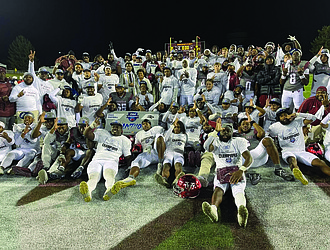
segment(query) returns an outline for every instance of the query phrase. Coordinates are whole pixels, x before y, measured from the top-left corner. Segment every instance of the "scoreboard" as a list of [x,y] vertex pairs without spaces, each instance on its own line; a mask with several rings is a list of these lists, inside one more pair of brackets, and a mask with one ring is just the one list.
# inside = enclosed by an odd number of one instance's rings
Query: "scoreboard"
[[170,43],[165,43],[165,49],[170,55],[170,52],[174,50],[177,51],[182,51],[184,56],[184,57],[188,57],[188,54],[190,50],[194,50],[196,54],[196,55],[201,53],[201,51],[203,51],[205,46],[205,42],[203,41],[199,41],[196,43],[197,42],[179,43],[171,43],[171,45],[170,47]]

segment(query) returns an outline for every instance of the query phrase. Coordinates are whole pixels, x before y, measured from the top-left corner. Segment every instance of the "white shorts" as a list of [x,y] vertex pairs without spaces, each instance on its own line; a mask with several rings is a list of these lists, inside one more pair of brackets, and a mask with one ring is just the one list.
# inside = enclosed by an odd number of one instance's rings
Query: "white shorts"
[[267,151],[262,142],[262,140],[261,140],[256,148],[250,151],[250,153],[253,159],[253,161],[250,167],[253,168],[261,166],[267,163],[269,157]]
[[304,100],[303,91],[302,87],[301,89],[294,91],[283,90],[282,99],[282,107],[285,108],[290,108],[292,102],[294,103],[294,107],[295,109],[299,109],[300,106]]
[[282,157],[285,162],[288,163],[287,158],[289,157],[293,157],[299,162],[309,166],[312,166],[311,163],[314,159],[318,159],[319,158],[315,155],[309,152],[303,151],[282,151]]
[[245,195],[246,179],[244,172],[243,175],[243,179],[239,182],[236,184],[224,183],[226,184],[221,184],[217,177],[217,175],[215,175],[214,182],[214,190],[217,186],[218,187],[222,189],[224,193],[228,190],[229,186],[231,187],[233,196],[234,198],[237,194],[242,193]]
[[170,165],[174,165],[176,163],[182,163],[180,164],[184,165],[184,158],[182,154],[176,152],[170,151],[172,152],[166,152],[164,156],[164,159],[163,164],[169,163]]
[[88,176],[89,174],[97,172],[98,173],[102,173],[106,170],[104,169],[113,169],[116,173],[117,175],[118,169],[118,161],[112,160],[92,160],[89,164],[87,168],[87,172]]
[[152,149],[150,153],[146,152],[140,153],[136,158],[133,162],[132,160],[131,167],[129,168],[135,167],[144,168],[152,164],[158,163],[159,161],[158,155],[156,151],[156,150]]

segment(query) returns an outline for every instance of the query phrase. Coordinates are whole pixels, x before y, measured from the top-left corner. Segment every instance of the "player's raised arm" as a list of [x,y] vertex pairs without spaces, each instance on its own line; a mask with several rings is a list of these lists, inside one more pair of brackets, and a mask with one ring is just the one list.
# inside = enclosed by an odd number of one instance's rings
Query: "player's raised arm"
[[95,135],[93,131],[94,131],[94,129],[100,125],[100,119],[101,118],[97,117],[90,126],[87,127],[84,132],[84,136],[88,139],[93,141],[95,137]]

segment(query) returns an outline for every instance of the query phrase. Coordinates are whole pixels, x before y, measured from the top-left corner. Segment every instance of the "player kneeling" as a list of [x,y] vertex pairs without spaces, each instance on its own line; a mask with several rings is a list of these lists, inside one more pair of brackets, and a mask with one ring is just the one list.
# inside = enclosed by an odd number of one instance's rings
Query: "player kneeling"
[[131,147],[131,141],[126,137],[122,135],[122,125],[118,122],[112,122],[110,133],[104,129],[98,129],[94,131],[94,129],[100,125],[99,118],[96,118],[94,122],[84,130],[84,136],[88,139],[97,142],[96,152],[92,160],[87,167],[87,172],[89,180],[87,182],[83,181],[80,184],[80,193],[84,195],[84,200],[87,202],[91,201],[92,197],[91,193],[96,187],[102,176],[102,174],[105,181],[106,190],[103,196],[103,200],[108,200],[116,193],[113,187],[118,170],[119,156],[124,155],[126,162],[129,161],[131,153],[130,151]]
[[245,227],[247,223],[248,215],[248,211],[246,207],[245,189],[246,185],[246,179],[244,173],[250,166],[252,164],[253,160],[251,155],[247,148],[248,146],[247,139],[232,137],[233,129],[231,124],[225,124],[223,128],[221,125],[221,119],[217,119],[216,131],[212,132],[205,143],[205,147],[209,148],[209,152],[213,153],[216,164],[216,175],[214,179],[214,190],[211,205],[207,202],[203,202],[202,207],[204,213],[210,218],[212,222],[218,222],[218,212],[217,210],[222,201],[224,195],[228,188],[232,188],[232,192],[238,211],[237,218],[240,226]]

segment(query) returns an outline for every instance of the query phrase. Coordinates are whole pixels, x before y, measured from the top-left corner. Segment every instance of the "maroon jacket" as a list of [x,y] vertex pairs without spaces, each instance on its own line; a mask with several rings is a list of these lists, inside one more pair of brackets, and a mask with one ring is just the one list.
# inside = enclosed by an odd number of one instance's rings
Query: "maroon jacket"
[[229,77],[228,75],[229,79],[229,90],[232,90],[233,91],[238,84],[239,86],[240,82],[239,78],[236,73],[237,72],[232,72],[234,73],[230,73]]
[[7,78],[6,77],[5,81],[0,81],[0,116],[3,117],[8,117],[13,116],[16,112],[16,106],[15,102],[12,103],[8,101],[4,101],[2,97],[6,96],[9,97],[11,93],[12,89],[12,85],[9,82]]
[[[299,106],[298,112],[303,113],[316,114],[316,113],[322,105],[322,102],[318,100],[315,96],[311,97],[310,97],[303,101],[303,102],[300,107]],[[324,118],[330,111],[330,106],[326,108],[325,109],[324,114],[322,118]],[[321,120],[316,119],[313,123],[310,124],[313,126],[315,126],[320,124]]]

